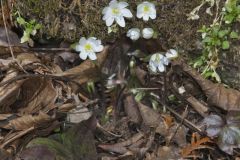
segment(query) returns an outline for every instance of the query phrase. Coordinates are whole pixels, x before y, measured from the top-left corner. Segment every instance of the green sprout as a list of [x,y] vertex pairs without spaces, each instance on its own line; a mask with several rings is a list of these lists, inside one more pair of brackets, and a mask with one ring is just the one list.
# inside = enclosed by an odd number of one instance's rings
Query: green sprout
[[21,38],[21,43],[30,42],[28,43],[32,42],[31,35],[33,36],[36,35],[37,31],[38,30],[42,28],[42,25],[37,23],[36,20],[32,19],[34,20],[31,20],[28,22],[23,18],[20,16],[18,17],[17,18],[17,22],[22,28],[23,26],[24,31],[23,36]]

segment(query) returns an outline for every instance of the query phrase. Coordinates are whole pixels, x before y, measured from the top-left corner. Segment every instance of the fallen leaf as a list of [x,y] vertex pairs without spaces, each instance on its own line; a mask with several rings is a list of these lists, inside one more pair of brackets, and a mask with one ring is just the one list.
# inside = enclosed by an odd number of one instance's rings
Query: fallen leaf
[[6,123],[5,121],[1,123],[0,121],[0,126],[1,128],[10,129],[19,130],[23,130],[27,129],[31,127],[36,127],[36,128],[45,124],[53,120],[50,116],[45,113],[41,112],[38,113],[40,114],[34,115],[25,115],[21,117],[17,117],[8,121],[6,125]]
[[156,127],[162,124],[163,126],[164,124],[164,122],[161,116],[159,115],[161,114],[159,114],[151,108],[141,103],[138,103],[138,105],[143,121],[143,123],[149,127]]
[[99,76],[100,72],[99,72],[102,65],[106,58],[108,54],[108,47],[109,49],[108,45],[107,48],[106,46],[102,52],[97,54],[97,59],[96,63],[90,60],[87,60],[80,64],[80,65],[66,71],[62,73],[55,74],[55,76],[64,77],[66,77],[78,83],[78,84],[82,84],[88,82],[92,80],[92,81],[100,78]]
[[132,123],[133,122],[137,124],[140,124],[142,120],[141,115],[139,110],[138,105],[133,96],[134,95],[128,95],[124,100],[124,108],[125,112]]
[[201,149],[207,148],[212,149],[205,143],[211,143],[212,141],[207,137],[205,137],[201,139],[193,135],[196,135],[194,134],[193,133],[191,144],[183,148],[181,152],[182,157],[186,158],[189,157],[197,157],[196,155],[192,155],[193,151],[195,151]]
[[[16,160],[32,160],[30,159],[39,160],[45,160],[43,159],[50,160],[56,160],[56,154],[48,148],[49,147],[38,145],[40,146],[36,146],[28,148],[22,151],[20,155],[18,156],[17,156]],[[64,158],[66,158],[65,156]]]
[[[12,82],[0,87],[0,109],[1,113],[11,113],[12,109],[9,106],[13,104],[16,100],[18,96],[20,91],[20,87],[25,80],[17,80],[19,81]],[[18,74],[19,73],[15,70],[9,69],[11,70],[8,70],[7,74],[3,79],[1,82],[2,83],[7,81],[17,76]]]
[[178,70],[179,70],[178,66],[179,67],[186,73],[189,75],[199,84],[203,91],[206,95],[208,99],[208,102],[211,104],[221,108],[227,111],[232,110],[240,110],[240,92],[234,89],[229,88],[225,88],[224,85],[220,84],[216,84],[206,79],[195,70],[193,69],[182,61],[183,60],[179,60],[177,61],[173,61],[173,66]]
[[153,154],[147,154],[147,156],[145,160],[180,160],[181,158],[180,154],[179,153],[179,148],[178,148],[174,146],[162,146],[160,147],[159,147],[157,151],[152,153]]
[[16,101],[13,106],[15,108],[22,114],[29,114],[38,113],[40,110],[47,113],[47,112],[55,107],[55,102],[57,97],[57,93],[54,87],[53,88],[52,80],[47,78],[41,77],[31,77],[24,81],[21,86],[19,95],[16,100]]

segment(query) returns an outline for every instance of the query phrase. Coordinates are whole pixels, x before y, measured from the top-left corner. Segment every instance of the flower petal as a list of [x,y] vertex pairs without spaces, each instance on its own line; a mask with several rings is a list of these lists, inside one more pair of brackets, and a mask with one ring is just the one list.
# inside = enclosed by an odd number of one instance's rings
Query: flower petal
[[92,60],[96,60],[97,59],[96,54],[97,53],[92,52],[88,54],[89,59]]
[[75,50],[79,52],[81,52],[83,49],[82,45],[76,45]]
[[86,44],[86,40],[87,41],[85,37],[83,37],[79,40],[79,44],[82,45]]
[[111,3],[110,1],[109,6],[115,6],[119,3],[118,2],[117,0],[111,0]]
[[100,52],[104,49],[103,45],[97,45],[95,46],[94,47],[94,51],[96,52]]
[[128,3],[126,2],[119,2],[118,4],[120,9],[122,9],[128,6]]
[[155,73],[157,72],[157,69],[154,64],[150,62],[149,65],[150,70]]
[[80,55],[79,55],[82,60],[86,60],[88,55],[88,53],[86,52],[81,52]]
[[156,10],[154,14],[154,12],[150,14],[149,15],[151,19],[156,19]]
[[137,11],[137,15],[136,15],[138,19],[139,17],[139,19],[143,17],[144,13],[143,15],[143,12]]
[[102,14],[106,14],[110,8],[109,7],[105,7],[102,11]]
[[114,18],[112,17],[110,17],[106,19],[106,24],[108,27],[112,25],[114,21]]
[[122,9],[122,11],[121,11],[123,16],[128,18],[132,18],[133,16],[130,10],[128,9]]
[[165,68],[163,64],[159,64],[158,66],[158,70],[161,72],[164,72],[165,70]]
[[125,27],[125,21],[123,17],[117,17],[116,20],[116,22],[120,25],[118,26]]
[[146,21],[150,20],[149,19],[149,15],[144,14],[143,16],[143,20]]

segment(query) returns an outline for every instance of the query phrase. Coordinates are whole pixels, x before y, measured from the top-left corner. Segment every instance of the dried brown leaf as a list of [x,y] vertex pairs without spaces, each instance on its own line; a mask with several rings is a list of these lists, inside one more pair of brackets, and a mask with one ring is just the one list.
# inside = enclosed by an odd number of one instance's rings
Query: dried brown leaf
[[0,127],[2,128],[9,129],[20,130],[24,130],[32,127],[36,127],[36,128],[40,126],[46,124],[44,123],[50,122],[53,118],[48,115],[47,114],[43,112],[39,112],[39,114],[33,115],[26,115],[10,120],[9,120],[7,124],[3,123],[1,124],[0,122]]
[[182,61],[181,60],[173,62],[173,64],[176,68],[179,66],[181,67],[183,71],[190,75],[193,79],[195,79],[198,84],[199,84],[203,91],[206,95],[210,104],[217,106],[227,111],[230,110],[240,110],[240,92],[234,89],[229,88],[225,88],[222,84],[216,84],[212,82],[209,80],[204,79],[197,71],[193,69],[185,63]]
[[162,124],[162,125],[164,124],[163,121],[162,117],[159,115],[161,114],[159,114],[151,108],[141,103],[138,103],[138,105],[143,121],[143,123],[149,127],[156,127]]
[[141,115],[139,110],[138,105],[133,96],[134,95],[128,95],[124,100],[124,108],[125,112],[130,120],[131,121],[135,123],[140,124],[142,120]]
[[13,106],[14,108],[18,108],[18,112],[22,114],[29,114],[38,113],[39,110],[46,112],[50,110],[56,106],[54,104],[57,97],[57,93],[54,87],[53,88],[52,80],[47,78],[41,77],[31,77],[26,80],[21,86],[21,92],[20,92],[16,102]]
[[87,60],[80,64],[80,65],[66,71],[62,73],[56,74],[56,76],[62,77],[66,77],[71,79],[78,83],[78,84],[82,84],[88,82],[92,80],[95,80],[99,78],[100,70],[99,68],[101,67],[106,58],[108,54],[108,47],[105,47],[103,51],[102,52],[97,54],[97,59],[96,64],[92,61],[91,60]]
[[209,143],[213,142],[209,139],[211,138],[205,137],[201,139],[194,137],[195,134],[193,134],[193,136],[191,144],[182,149],[181,153],[182,157],[187,157],[192,156],[191,154],[196,150],[207,148],[211,148],[205,143]]
[[[12,110],[8,107],[11,105],[15,102],[18,96],[20,91],[20,87],[25,80],[20,80],[12,83],[10,83],[0,87],[0,113],[8,113]],[[9,70],[7,73],[7,74],[1,82],[5,82],[13,78],[18,75],[18,72],[14,70]]]
[[20,64],[23,66],[36,63],[40,63],[40,60],[35,54],[31,53],[22,53],[16,57]]

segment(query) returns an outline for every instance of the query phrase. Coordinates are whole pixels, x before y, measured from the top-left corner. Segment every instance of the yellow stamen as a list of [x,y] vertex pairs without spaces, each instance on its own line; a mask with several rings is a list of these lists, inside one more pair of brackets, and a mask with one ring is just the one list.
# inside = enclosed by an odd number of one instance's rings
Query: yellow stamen
[[150,11],[150,7],[148,6],[144,6],[144,9],[143,9],[145,13]]
[[113,7],[112,12],[114,15],[118,15],[120,12],[118,8],[114,8]]
[[158,64],[160,61],[161,60],[160,55],[156,55],[156,59],[155,60]]
[[86,44],[84,48],[85,48],[86,51],[91,51],[92,50],[92,46],[90,44]]

